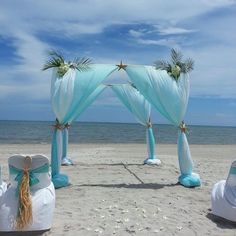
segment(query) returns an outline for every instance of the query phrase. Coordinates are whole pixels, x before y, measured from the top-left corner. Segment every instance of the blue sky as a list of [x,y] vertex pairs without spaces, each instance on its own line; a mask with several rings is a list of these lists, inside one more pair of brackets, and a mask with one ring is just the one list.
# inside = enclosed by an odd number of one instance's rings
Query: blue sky
[[[62,51],[68,59],[77,56],[91,57],[94,63],[113,63],[118,64],[121,59],[128,64],[141,64],[152,65],[156,59],[168,59],[170,51],[173,47],[182,51],[186,57],[192,57],[195,61],[195,69],[190,76],[191,87],[189,105],[186,116],[187,123],[191,124],[236,126],[236,33],[235,29],[236,15],[236,1],[230,0],[188,0],[167,1],[161,0],[132,0],[128,1],[96,0],[78,1],[74,0],[34,1],[25,0],[17,1],[2,0],[0,6],[0,120],[53,120],[54,116],[51,109],[49,96],[51,72],[41,72],[41,68],[47,58],[47,52],[50,48]],[[78,120],[87,121],[135,122],[135,120],[122,105],[111,91],[106,90],[88,110]],[[107,79],[107,83],[126,82],[127,78],[123,73],[117,73]],[[153,121],[159,123],[168,122],[153,110]]]

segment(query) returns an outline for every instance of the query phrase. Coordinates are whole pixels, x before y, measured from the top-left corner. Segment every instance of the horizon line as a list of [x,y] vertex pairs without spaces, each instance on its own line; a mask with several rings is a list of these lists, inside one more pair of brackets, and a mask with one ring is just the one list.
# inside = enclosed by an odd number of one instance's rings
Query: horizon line
[[[133,124],[142,125],[137,122],[123,122],[105,121],[73,121],[72,124],[75,123],[100,123],[117,124]],[[1,120],[0,118],[0,122],[2,121],[19,122],[54,122],[54,120],[21,120],[5,119]],[[230,125],[215,125],[197,124],[187,124],[187,126],[196,126],[213,127],[221,127],[236,128],[236,126]],[[166,125],[175,127],[174,126],[174,125],[170,123],[151,123],[154,125]]]

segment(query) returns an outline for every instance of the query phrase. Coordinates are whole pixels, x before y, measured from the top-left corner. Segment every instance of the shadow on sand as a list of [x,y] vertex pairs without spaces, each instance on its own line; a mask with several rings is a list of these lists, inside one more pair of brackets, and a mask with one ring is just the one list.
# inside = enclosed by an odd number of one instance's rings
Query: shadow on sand
[[50,235],[48,234],[50,231],[50,229],[46,230],[34,231],[26,231],[18,232],[20,231],[10,232],[0,232],[0,236],[40,236],[44,235],[45,236]]
[[209,213],[205,216],[209,219],[215,223],[216,223],[216,224],[219,228],[226,229],[236,229],[236,222],[233,222],[225,219],[221,217],[215,215],[209,212]]
[[82,162],[74,162],[73,166],[89,166],[87,167],[92,166],[90,167],[96,166],[94,167],[99,166],[125,166],[123,165],[128,166],[138,166],[142,167],[140,166],[155,167],[160,167],[157,165],[149,165],[142,163],[125,163],[121,162],[117,163],[100,163],[90,164]]
[[127,184],[123,183],[121,184],[88,184],[74,185],[77,187],[95,187],[112,188],[119,188],[136,189],[154,189],[152,190],[160,189],[166,187],[173,187],[179,185],[179,183],[171,184],[167,184],[149,183],[145,183],[131,184]]

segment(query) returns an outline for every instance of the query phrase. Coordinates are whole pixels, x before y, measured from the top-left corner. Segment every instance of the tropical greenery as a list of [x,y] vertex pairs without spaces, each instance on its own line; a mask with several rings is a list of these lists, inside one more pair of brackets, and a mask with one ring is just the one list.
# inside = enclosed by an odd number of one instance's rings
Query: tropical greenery
[[73,61],[68,61],[67,63],[63,55],[59,52],[52,50],[53,51],[49,51],[48,55],[49,53],[50,58],[44,65],[42,69],[44,71],[53,68],[58,68],[57,72],[59,77],[63,77],[68,70],[71,69],[75,69],[79,71],[83,71],[88,70],[91,63],[91,60],[88,58],[74,58]]
[[183,61],[183,55],[181,52],[174,49],[172,49],[171,52],[171,62],[170,62],[163,60],[159,60],[154,63],[155,68],[158,69],[162,70],[166,70],[169,75],[177,81],[181,73],[185,74],[188,73],[194,69],[194,63],[193,59],[189,58]]

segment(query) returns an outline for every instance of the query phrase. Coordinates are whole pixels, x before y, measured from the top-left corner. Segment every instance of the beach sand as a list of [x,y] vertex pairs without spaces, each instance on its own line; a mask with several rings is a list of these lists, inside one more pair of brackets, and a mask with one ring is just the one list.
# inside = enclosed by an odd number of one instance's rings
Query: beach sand
[[[179,173],[176,145],[156,145],[158,158],[162,161],[162,166],[153,166],[141,165],[146,157],[146,144],[69,144],[69,155],[76,165],[61,168],[61,172],[68,174],[71,183],[68,187],[56,190],[56,206],[52,229],[42,235],[69,235],[73,236],[106,235],[117,235],[121,236],[130,235],[196,235],[231,236],[236,235],[236,224],[214,217],[211,213],[211,191],[214,184],[221,179],[226,179],[231,163],[236,157],[236,145],[190,145],[194,166],[194,172],[200,174],[203,186],[195,188],[186,188],[176,183]],[[50,145],[46,144],[28,145],[0,145],[0,162],[2,166],[3,177],[6,181],[8,177],[7,158],[16,153],[40,153],[50,156]]]

